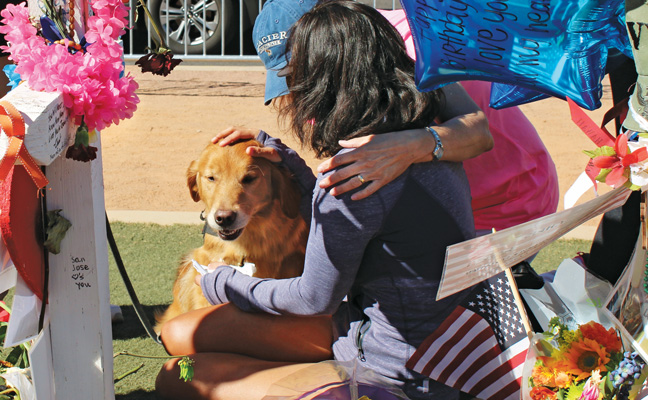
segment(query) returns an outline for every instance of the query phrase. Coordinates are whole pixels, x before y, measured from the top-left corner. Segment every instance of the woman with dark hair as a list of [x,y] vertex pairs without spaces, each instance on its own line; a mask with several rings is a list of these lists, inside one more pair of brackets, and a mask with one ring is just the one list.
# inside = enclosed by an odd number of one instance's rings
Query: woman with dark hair
[[[435,301],[447,246],[474,237],[468,182],[460,163],[434,161],[412,165],[404,173],[366,199],[351,201],[351,192],[337,197],[318,187],[297,154],[263,132],[257,138],[272,148],[277,161],[285,163],[312,191],[312,215],[303,276],[279,280],[253,278],[221,265],[200,280],[204,295],[214,306],[181,315],[162,326],[161,339],[171,355],[193,354],[195,374],[191,383],[179,381],[177,359],[164,365],[156,383],[157,392],[166,398],[261,399],[273,382],[304,368],[305,364],[333,358],[342,361],[356,360],[402,388],[411,399],[456,399],[459,392],[406,369],[405,363],[427,336],[435,330],[464,297],[463,293]],[[408,57],[400,35],[374,8],[350,0],[333,0],[320,4],[301,18],[291,32],[288,43],[292,56],[285,70],[290,93],[280,104],[280,112],[302,143],[312,148],[321,157],[340,153],[339,140],[402,129],[421,128],[433,130],[434,118],[447,110],[441,91],[420,93],[414,85],[414,62]]]
[[[414,65],[408,55],[398,32],[375,10],[359,13],[360,17],[350,21],[340,17],[350,9],[358,12],[359,5],[351,3],[344,7],[329,7],[325,9],[316,9],[298,22],[294,30],[308,34],[289,36],[288,45],[292,52],[286,76],[291,98],[281,110],[281,115],[290,121],[289,126],[302,143],[308,143],[318,156],[334,156],[341,148],[338,141],[366,135],[430,126],[442,108],[442,92],[436,91],[422,93],[417,90],[413,79]],[[372,35],[362,40],[357,40],[363,35]],[[339,19],[335,24],[330,21]]]

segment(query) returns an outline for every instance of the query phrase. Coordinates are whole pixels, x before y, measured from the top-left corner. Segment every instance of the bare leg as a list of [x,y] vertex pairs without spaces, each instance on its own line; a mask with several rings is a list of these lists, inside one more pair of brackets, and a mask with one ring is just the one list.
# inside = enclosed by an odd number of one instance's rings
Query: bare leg
[[162,326],[161,337],[167,351],[172,355],[180,355],[200,353],[233,353],[263,360],[286,362],[315,362],[331,358],[332,334],[330,316],[314,317],[295,317],[243,312],[231,303],[191,311],[169,321]]
[[189,400],[194,399],[225,400],[259,400],[263,398],[274,383],[283,378],[311,364],[294,364],[259,360],[245,356],[223,353],[202,353],[190,356],[194,361],[195,374],[193,380],[186,383],[179,378],[179,368],[176,360],[171,360],[164,365],[156,380],[156,394],[165,399],[178,399]]
[[186,383],[179,378],[180,372],[176,359],[166,363],[159,374],[156,383],[156,392],[162,397],[168,399],[200,399],[255,400],[263,398],[273,383],[312,364],[306,364],[332,358],[332,334],[330,317],[295,317],[243,312],[231,304],[222,304],[185,313],[165,323],[162,327],[161,338],[168,352],[173,355],[189,355],[194,361],[194,379]]

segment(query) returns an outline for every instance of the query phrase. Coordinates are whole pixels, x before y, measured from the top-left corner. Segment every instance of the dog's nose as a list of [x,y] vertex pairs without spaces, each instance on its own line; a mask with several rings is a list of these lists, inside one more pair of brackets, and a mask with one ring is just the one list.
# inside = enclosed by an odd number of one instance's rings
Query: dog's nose
[[233,211],[225,210],[218,210],[216,213],[215,219],[217,224],[222,227],[227,227],[233,224],[236,219],[237,214]]

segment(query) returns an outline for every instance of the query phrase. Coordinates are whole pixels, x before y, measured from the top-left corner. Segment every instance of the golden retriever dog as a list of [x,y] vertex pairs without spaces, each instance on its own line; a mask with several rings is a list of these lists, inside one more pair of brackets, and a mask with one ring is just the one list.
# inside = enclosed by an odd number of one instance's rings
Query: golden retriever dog
[[245,149],[250,146],[260,146],[259,142],[250,140],[223,147],[210,143],[202,152],[198,159],[191,162],[187,172],[187,183],[193,200],[204,204],[205,233],[202,247],[195,249],[182,260],[173,289],[173,302],[162,315],[158,315],[155,329],[158,334],[163,323],[182,313],[209,305],[203,295],[200,287],[193,282],[198,273],[192,265],[192,259],[205,266],[214,262],[238,266],[252,262],[256,268],[254,276],[264,278],[288,278],[298,276],[302,273],[307,236],[307,226],[299,212],[301,196],[299,189],[289,172],[265,159],[247,155]]

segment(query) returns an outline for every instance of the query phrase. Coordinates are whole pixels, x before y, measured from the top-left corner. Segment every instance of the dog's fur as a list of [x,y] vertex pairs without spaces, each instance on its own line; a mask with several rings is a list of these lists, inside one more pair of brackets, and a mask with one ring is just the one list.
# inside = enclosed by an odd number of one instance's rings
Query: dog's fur
[[155,329],[158,333],[163,323],[182,313],[209,305],[203,295],[200,287],[193,282],[198,272],[192,267],[191,258],[204,265],[216,262],[233,265],[241,265],[243,261],[254,263],[256,267],[255,277],[268,278],[286,278],[298,276],[302,273],[307,236],[307,227],[299,212],[301,196],[296,183],[287,171],[262,158],[246,155],[246,148],[253,145],[260,146],[257,141],[247,141],[224,147],[211,143],[204,149],[199,158],[191,163],[187,172],[187,182],[193,201],[203,201],[205,208],[204,215],[206,223],[217,235],[205,234],[203,246],[194,250],[181,262],[173,290],[173,302],[163,314],[158,316]]

